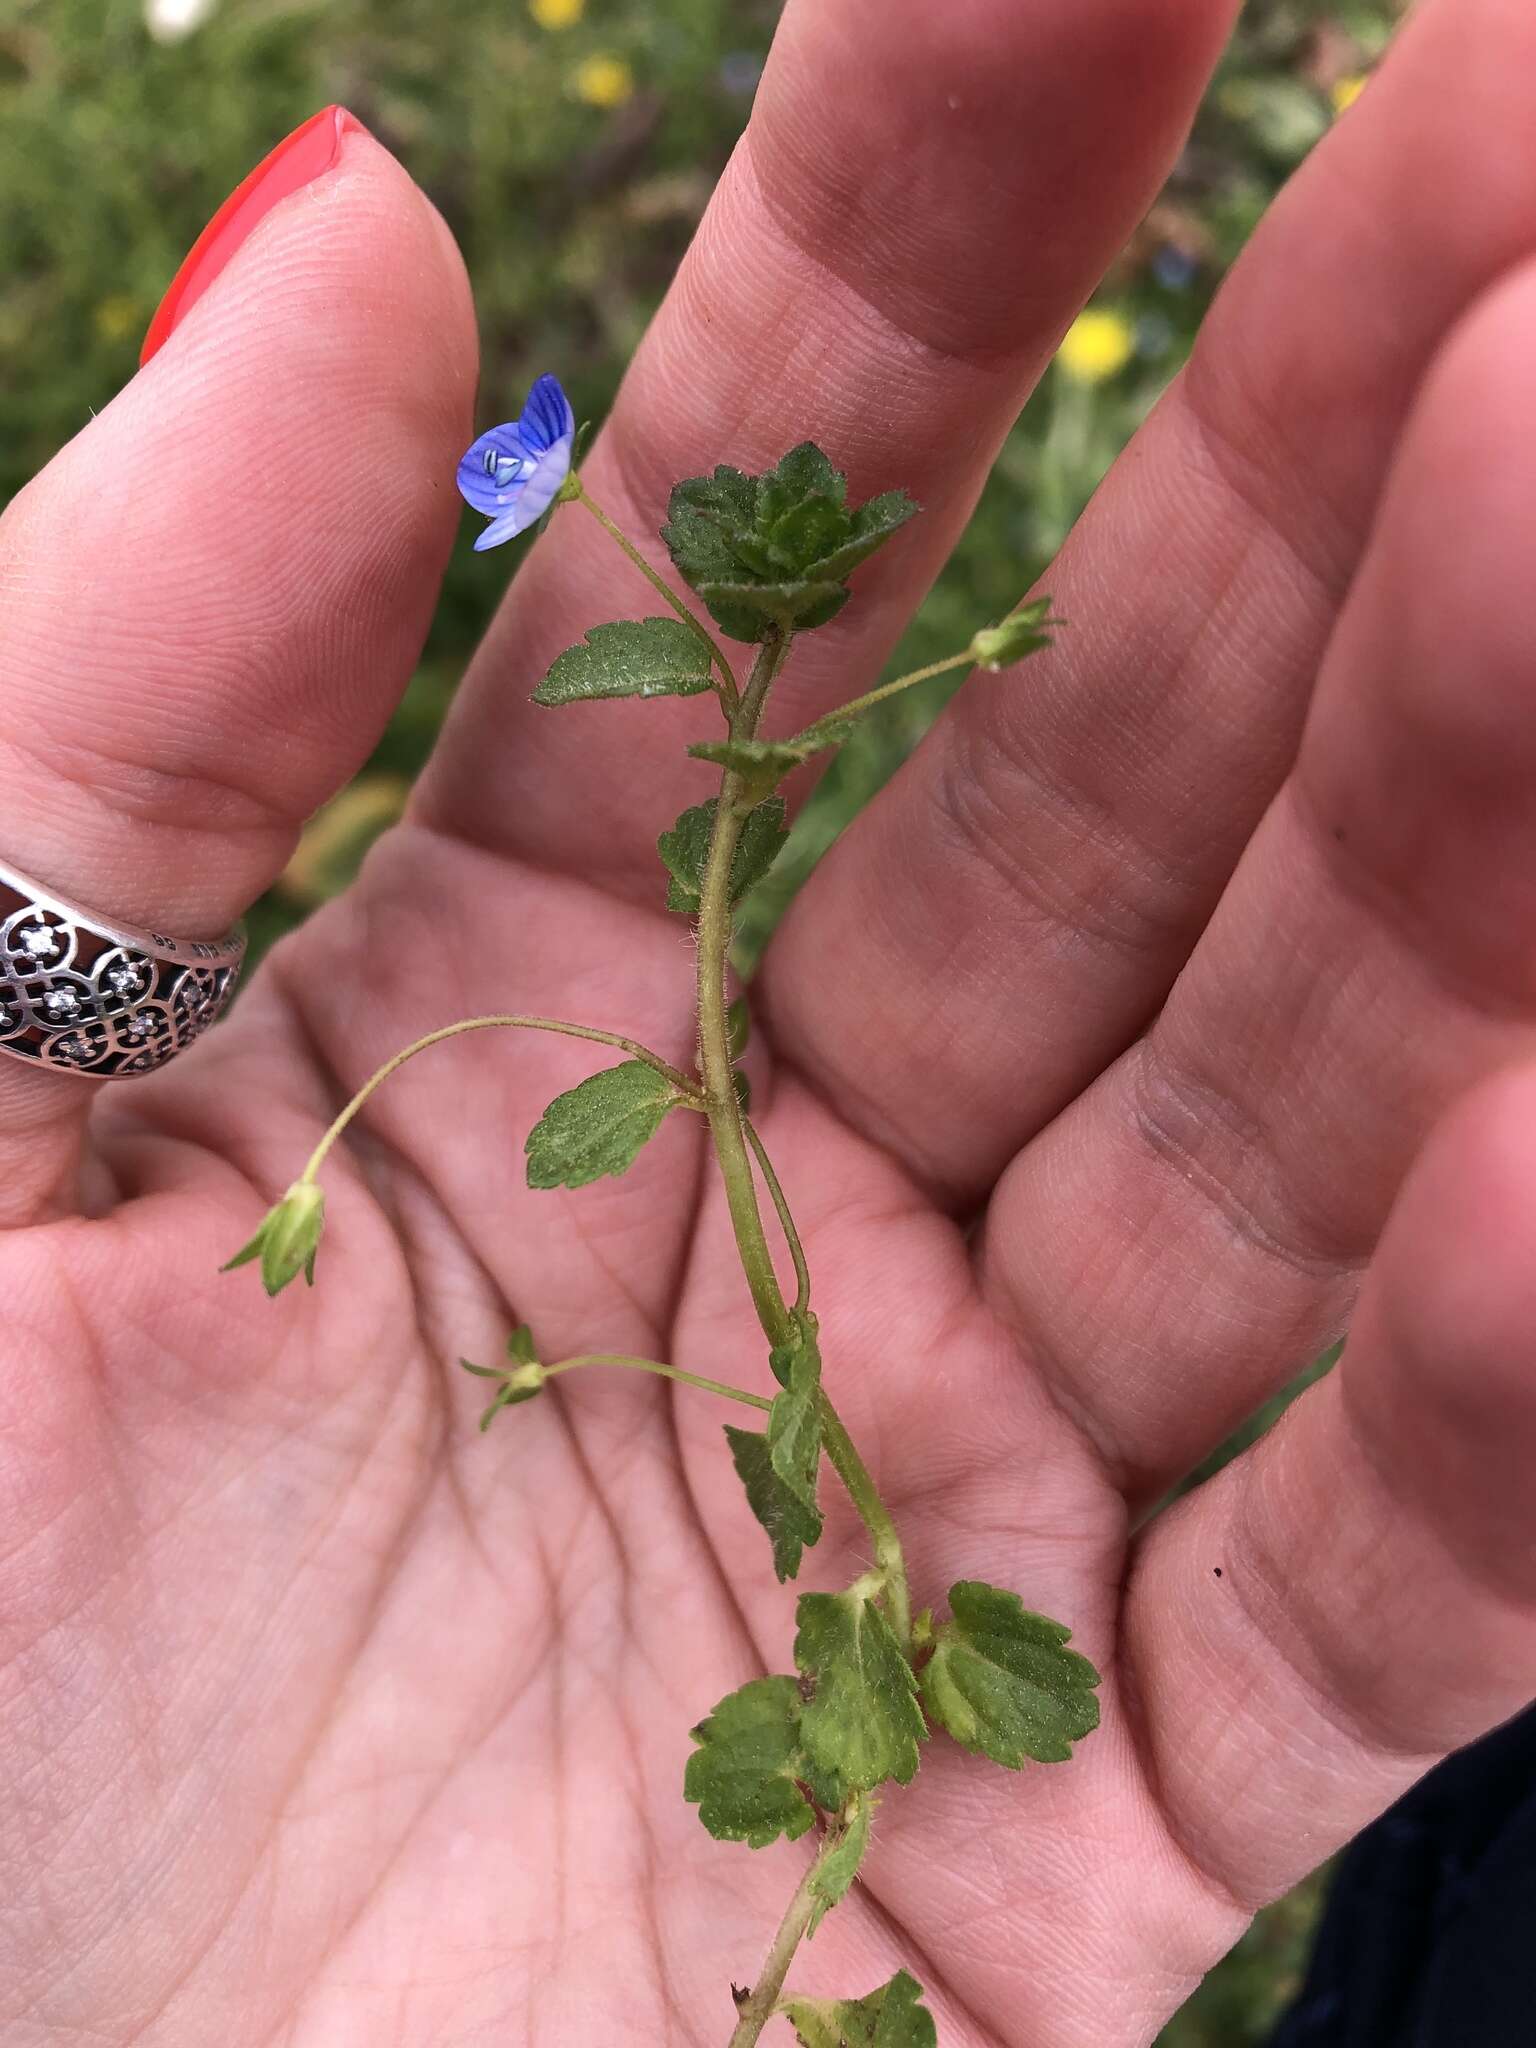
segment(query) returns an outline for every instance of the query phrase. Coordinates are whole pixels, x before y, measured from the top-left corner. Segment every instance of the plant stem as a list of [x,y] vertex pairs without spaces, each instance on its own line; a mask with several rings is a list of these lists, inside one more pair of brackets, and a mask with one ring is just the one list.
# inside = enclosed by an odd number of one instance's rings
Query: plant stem
[[780,1182],[760,1137],[750,1119],[743,1119],[744,1131],[772,1200],[787,1242],[797,1279],[796,1313],[803,1314],[808,1310],[810,1301],[810,1279],[806,1257]]
[[623,1050],[667,1078],[692,1107],[704,1107],[696,1083],[649,1049],[628,1037],[573,1023],[528,1015],[504,1014],[462,1020],[422,1036],[389,1059],[368,1080],[331,1124],[312,1154],[300,1178],[302,1183],[313,1181],[330,1149],[380,1086],[402,1066],[428,1048],[477,1030],[514,1028],[545,1031],[577,1038]]
[[[774,1346],[784,1342],[792,1326],[771,1260],[758,1203],[730,1055],[726,987],[727,959],[732,927],[731,872],[744,820],[741,778],[729,769],[723,776],[701,890],[698,932],[698,1028],[706,1107],[742,1263],[762,1328]],[[788,652],[789,637],[777,635],[762,645],[731,728],[732,739],[752,738],[768,692]]]
[[[733,1080],[726,998],[726,963],[731,934],[730,872],[742,824],[742,779],[729,770],[723,776],[701,894],[698,940],[698,1005],[701,1066],[705,1082],[706,1107],[741,1261],[762,1327],[772,1345],[782,1344],[795,1327],[776,1276],[765,1236],[748,1147],[755,1153],[791,1246],[803,1302],[810,1289],[804,1255],[780,1185],[758,1135],[740,1111]],[[824,1448],[871,1535],[877,1562],[886,1576],[890,1621],[905,1654],[910,1650],[910,1605],[903,1553],[895,1525],[849,1435],[823,1391],[821,1398]],[[732,728],[732,739],[752,738],[769,689],[788,651],[788,639],[774,639],[761,648]]]
[[711,1379],[690,1373],[668,1363],[626,1355],[606,1354],[582,1354],[561,1361],[545,1369],[547,1379],[583,1367],[594,1366],[631,1369],[652,1374],[765,1411],[772,1407],[769,1399]]
[[871,690],[815,720],[808,731],[856,715],[901,692],[957,668],[975,665],[975,657],[968,649],[928,665]]
[[809,1866],[795,1892],[754,1986],[739,2010],[738,2020],[730,2039],[729,2048],[753,2048],[776,2007],[793,1957],[810,1923],[815,1906],[813,1886],[817,1872],[841,1840],[841,1829],[828,1835],[815,1861]]
[[719,669],[722,680],[721,695],[728,718],[738,709],[739,693],[732,667],[718,642],[688,605],[683,601],[623,531],[602,509],[590,495],[580,477],[570,479],[569,500],[582,504],[639,570],[672,610],[699,635]]
[[911,1606],[904,1557],[896,1526],[848,1432],[823,1391],[821,1398],[823,1447],[872,1538],[876,1562],[884,1576],[889,1622],[905,1656],[911,1656]]

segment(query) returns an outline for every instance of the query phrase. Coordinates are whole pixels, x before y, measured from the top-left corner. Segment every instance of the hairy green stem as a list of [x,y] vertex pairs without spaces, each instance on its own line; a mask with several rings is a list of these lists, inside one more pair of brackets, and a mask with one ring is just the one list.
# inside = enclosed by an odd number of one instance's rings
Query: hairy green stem
[[904,1654],[910,1658],[912,1629],[910,1599],[903,1552],[896,1526],[853,1442],[824,1392],[821,1397],[822,1446],[871,1535],[876,1563],[884,1577],[889,1621]]
[[727,2048],[753,2048],[778,2004],[793,1957],[808,1928],[815,1909],[814,1882],[819,1870],[841,1841],[841,1828],[828,1835],[815,1861],[807,1869],[792,1898],[755,1984],[739,2009],[737,2022]]
[[[751,1154],[755,1154],[789,1241],[803,1306],[809,1295],[809,1277],[802,1248],[779,1181],[755,1128],[742,1115],[735,1088],[729,1040],[725,973],[731,934],[730,872],[743,821],[741,777],[728,770],[723,777],[702,887],[698,938],[700,1063],[705,1082],[706,1109],[741,1260],[761,1325],[771,1344],[782,1344],[794,1328],[769,1252],[753,1176]],[[905,1653],[910,1649],[910,1604],[903,1552],[895,1525],[849,1435],[824,1392],[821,1397],[824,1448],[870,1534],[878,1564],[885,1575],[891,1624]],[[752,738],[769,690],[788,651],[788,637],[763,644],[731,731],[734,739]]]
[[813,732],[819,727],[855,716],[897,694],[947,672],[975,665],[975,656],[968,649],[918,669],[871,690],[817,719],[808,730]]
[[582,1354],[561,1361],[545,1369],[547,1379],[583,1367],[594,1366],[637,1370],[661,1377],[765,1411],[773,1406],[769,1399],[706,1377],[693,1374],[668,1363],[626,1355],[608,1354]]
[[[727,986],[727,962],[732,930],[731,872],[744,821],[742,778],[729,769],[723,776],[701,890],[697,945],[700,1064],[710,1125],[741,1260],[760,1322],[771,1344],[783,1344],[792,1327],[765,1237],[735,1083],[729,1041]],[[788,652],[789,636],[777,635],[761,647],[732,726],[732,739],[752,738],[768,692]]]
[[728,717],[732,717],[738,708],[739,693],[732,667],[718,642],[688,605],[683,601],[623,531],[602,509],[591,496],[578,475],[567,482],[566,493],[569,501],[582,504],[675,613],[700,636],[720,672],[722,701]]
[[530,1029],[570,1036],[622,1050],[668,1079],[691,1106],[702,1107],[697,1083],[644,1046],[628,1037],[560,1020],[517,1014],[501,1014],[463,1020],[424,1035],[386,1061],[367,1081],[328,1128],[310,1158],[300,1178],[301,1183],[313,1181],[331,1148],[373,1095],[403,1065],[431,1047],[475,1031],[490,1029]]
[[760,1137],[750,1119],[743,1118],[743,1125],[745,1134],[773,1203],[786,1239],[797,1280],[797,1295],[794,1307],[796,1313],[803,1314],[808,1310],[810,1301],[810,1277],[805,1253],[780,1182]]

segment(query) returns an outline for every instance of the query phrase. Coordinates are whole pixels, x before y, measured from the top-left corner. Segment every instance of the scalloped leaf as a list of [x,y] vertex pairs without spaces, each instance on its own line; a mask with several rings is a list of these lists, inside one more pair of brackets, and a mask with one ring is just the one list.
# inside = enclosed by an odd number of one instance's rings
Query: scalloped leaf
[[1065,1647],[1071,1635],[1067,1627],[1026,1609],[1019,1595],[978,1581],[956,1583],[950,1590],[952,1617],[935,1628],[933,1654],[920,1675],[922,1697],[930,1717],[963,1746],[1008,1768],[1019,1769],[1028,1761],[1059,1762],[1070,1760],[1073,1745],[1099,1726],[1098,1673],[1087,1659]]

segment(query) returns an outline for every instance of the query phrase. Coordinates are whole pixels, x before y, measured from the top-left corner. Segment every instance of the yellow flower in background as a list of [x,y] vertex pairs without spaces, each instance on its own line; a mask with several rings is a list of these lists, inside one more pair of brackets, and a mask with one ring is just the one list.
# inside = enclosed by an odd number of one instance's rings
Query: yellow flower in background
[[1340,116],[1351,107],[1363,92],[1368,81],[1367,74],[1351,74],[1337,80],[1332,87],[1330,95],[1335,114]]
[[1135,345],[1135,332],[1129,321],[1118,311],[1091,309],[1080,314],[1062,341],[1056,359],[1068,376],[1083,384],[1097,384],[1116,376],[1132,358]]
[[535,24],[549,31],[558,31],[575,25],[582,19],[585,9],[585,0],[529,0],[530,11]]
[[597,54],[585,59],[574,72],[573,85],[577,97],[590,106],[603,109],[616,108],[631,99],[635,88],[633,74],[629,65],[621,58],[610,55]]
[[100,301],[94,309],[93,320],[97,334],[105,341],[113,343],[119,342],[137,333],[145,317],[139,302],[128,294],[112,294]]

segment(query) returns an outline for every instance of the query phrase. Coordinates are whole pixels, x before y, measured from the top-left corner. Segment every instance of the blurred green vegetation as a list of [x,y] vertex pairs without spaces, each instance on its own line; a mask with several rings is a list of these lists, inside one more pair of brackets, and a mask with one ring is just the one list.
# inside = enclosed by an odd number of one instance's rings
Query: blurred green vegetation
[[[600,419],[743,124],[779,8],[772,0],[305,0],[0,0],[0,504],[133,373],[139,340],[162,290],[216,202],[280,136],[325,102],[344,101],[407,163],[458,233],[477,290],[487,398],[505,413],[537,370],[557,366],[581,416]],[[1104,472],[1181,363],[1212,294],[1282,180],[1322,136],[1381,52],[1399,8],[1395,0],[1252,0],[1171,182],[1010,436],[972,524],[897,657],[907,667],[944,655],[1009,606],[1045,567]],[[456,554],[421,668],[365,776],[312,827],[290,873],[257,910],[257,939],[270,937],[343,882],[425,757],[502,577],[485,577],[466,548]],[[1316,1880],[1267,1913],[1167,2030],[1162,2048],[1238,2048],[1260,2041],[1295,1984],[1318,1894]],[[793,886],[921,735],[950,692],[944,683],[892,704],[837,758],[798,825],[793,848],[753,907],[748,946],[761,944]]]

